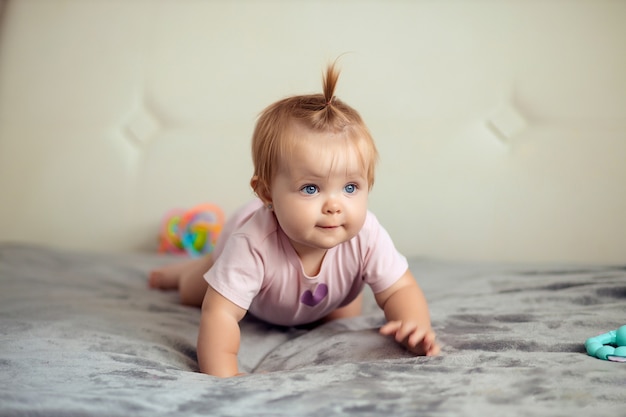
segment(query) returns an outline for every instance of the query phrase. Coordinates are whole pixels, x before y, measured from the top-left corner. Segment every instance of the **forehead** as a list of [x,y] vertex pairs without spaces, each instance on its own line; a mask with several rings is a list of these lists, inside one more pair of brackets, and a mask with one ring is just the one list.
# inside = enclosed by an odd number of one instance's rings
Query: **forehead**
[[293,134],[289,151],[284,156],[281,166],[292,174],[327,176],[332,174],[359,175],[366,176],[368,159],[359,143],[363,141],[342,132],[317,132],[304,129],[297,129]]

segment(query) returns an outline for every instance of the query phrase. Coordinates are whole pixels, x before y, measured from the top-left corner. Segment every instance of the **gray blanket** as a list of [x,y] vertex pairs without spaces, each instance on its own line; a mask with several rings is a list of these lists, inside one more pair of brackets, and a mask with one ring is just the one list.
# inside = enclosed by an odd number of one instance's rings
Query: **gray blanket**
[[175,293],[149,290],[145,284],[148,269],[171,260],[153,255],[124,255],[82,254],[6,243],[0,245],[0,416],[143,416],[167,415],[280,416],[379,415],[396,416],[525,415],[602,416],[626,414],[626,365],[592,358],[584,354],[584,339],[626,325],[626,269],[623,265],[587,267],[460,264],[411,259],[410,266],[426,293],[443,350],[439,357],[412,357],[392,341],[376,333],[384,319],[368,291],[364,316],[335,322],[312,329],[277,328],[247,317],[242,324],[241,368],[251,375],[224,380],[197,373],[195,343],[200,311],[179,305]]

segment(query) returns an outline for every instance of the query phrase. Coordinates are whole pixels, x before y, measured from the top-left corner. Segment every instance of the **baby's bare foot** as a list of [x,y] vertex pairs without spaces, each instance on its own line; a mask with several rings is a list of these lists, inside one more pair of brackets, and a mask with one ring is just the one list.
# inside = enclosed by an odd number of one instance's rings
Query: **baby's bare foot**
[[149,287],[152,288],[166,290],[170,290],[177,289],[179,284],[180,276],[178,273],[173,273],[163,269],[155,270],[150,272],[148,282]]

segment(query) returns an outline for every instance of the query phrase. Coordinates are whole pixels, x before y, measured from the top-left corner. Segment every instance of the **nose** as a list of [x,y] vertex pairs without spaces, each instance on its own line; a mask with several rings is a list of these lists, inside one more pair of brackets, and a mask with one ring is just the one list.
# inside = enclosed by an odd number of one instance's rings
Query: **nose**
[[326,214],[339,214],[343,211],[342,210],[341,204],[339,200],[336,196],[329,196],[326,200],[323,207],[323,212]]

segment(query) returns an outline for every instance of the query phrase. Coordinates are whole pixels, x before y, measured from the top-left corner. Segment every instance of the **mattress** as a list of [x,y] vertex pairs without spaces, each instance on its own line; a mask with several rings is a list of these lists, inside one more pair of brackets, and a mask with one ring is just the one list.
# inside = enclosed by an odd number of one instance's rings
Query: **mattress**
[[240,366],[248,375],[223,380],[199,373],[195,348],[200,310],[180,305],[175,293],[147,289],[147,271],[173,258],[151,254],[97,254],[2,242],[0,250],[0,416],[104,416],[207,415],[268,416],[390,415],[397,416],[522,415],[622,415],[626,401],[624,364],[597,359],[586,354],[584,340],[626,324],[626,265],[582,266],[443,262],[411,257],[410,267],[429,299],[433,323],[443,348],[438,357],[415,357],[377,331],[384,319],[371,294],[366,292],[364,315],[311,328],[288,328],[272,326],[250,317],[243,319]]

